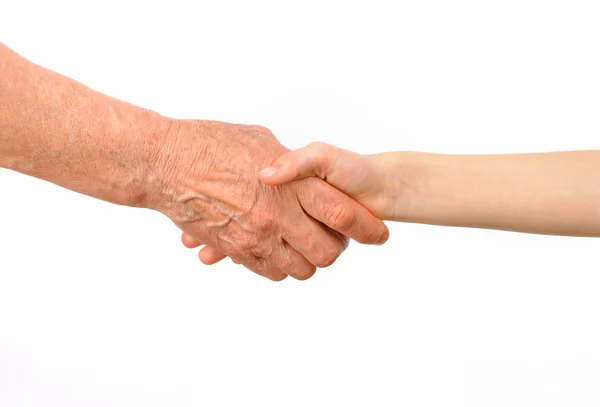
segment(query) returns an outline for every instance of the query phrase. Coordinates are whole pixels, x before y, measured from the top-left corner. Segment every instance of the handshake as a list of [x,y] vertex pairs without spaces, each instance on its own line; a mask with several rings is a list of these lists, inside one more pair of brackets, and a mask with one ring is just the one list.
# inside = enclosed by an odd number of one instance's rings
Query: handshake
[[330,266],[347,247],[349,238],[368,244],[384,244],[390,235],[382,220],[389,215],[394,196],[383,193],[393,191],[393,185],[385,185],[386,173],[379,156],[363,156],[320,143],[314,143],[303,149],[290,152],[278,142],[272,133],[264,127],[202,121],[172,121],[163,143],[165,147],[157,159],[152,179],[162,181],[150,187],[149,206],[166,214],[184,232],[182,239],[185,246],[191,248],[205,245],[198,255],[204,264],[214,264],[226,257],[269,279],[279,281],[289,276],[302,280],[312,277],[317,268]]
[[30,62],[0,43],[0,166],[54,183],[77,192],[118,204],[154,209],[168,216],[183,232],[183,244],[191,248],[205,245],[198,256],[204,264],[214,264],[226,257],[271,280],[281,280],[288,276],[303,280],[311,277],[318,267],[329,267],[347,247],[349,238],[365,244],[385,244],[390,234],[383,220],[575,236],[600,236],[600,151],[579,151],[533,154],[491,155],[451,155],[411,152],[393,152],[371,155],[361,155],[318,142],[290,153],[265,127],[196,120],[175,120],[107,96]]

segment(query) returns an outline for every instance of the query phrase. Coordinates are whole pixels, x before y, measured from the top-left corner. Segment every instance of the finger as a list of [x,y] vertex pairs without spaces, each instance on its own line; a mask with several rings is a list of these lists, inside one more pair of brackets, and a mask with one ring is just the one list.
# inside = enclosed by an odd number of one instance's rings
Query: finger
[[287,275],[270,264],[263,258],[258,257],[254,256],[245,256],[233,255],[229,257],[233,263],[238,265],[242,265],[249,270],[263,277],[265,277],[273,281],[280,281],[286,278]]
[[368,244],[383,244],[389,237],[389,231],[385,224],[374,216],[365,208],[338,190],[322,181],[314,178],[310,178],[298,181],[298,198],[304,210],[315,219],[323,223],[332,229],[361,243]]
[[[232,255],[231,260],[236,264],[242,264],[248,269],[262,276],[275,281],[280,281],[286,278],[287,275],[266,262],[263,258],[249,254],[243,255]],[[200,251],[198,255],[201,262],[208,265],[216,263],[226,257],[223,253],[213,247],[207,246]],[[182,237],[182,241],[187,248],[188,244],[192,247],[198,247],[201,243],[186,233],[183,233]]]
[[349,153],[348,151],[340,149],[324,143],[316,142],[302,148],[284,154],[275,161],[272,166],[259,171],[258,175],[260,180],[264,183],[270,185],[279,185],[293,180],[312,176],[316,176],[322,179],[327,179],[333,160],[337,158],[340,154]]
[[259,270],[259,274],[273,281],[281,281],[285,279],[288,275],[282,271],[279,267],[272,263],[264,259],[263,260],[263,266]]
[[273,281],[282,281],[288,276],[280,270],[271,263],[262,258],[257,258],[252,261],[247,261],[247,260],[242,263],[232,259],[234,263],[243,265],[248,269],[259,275],[267,278]]
[[222,253],[216,249],[212,247],[207,246],[202,248],[198,254],[200,260],[203,264],[208,265],[212,265],[217,263],[227,257],[227,256]]
[[195,248],[200,246],[204,243],[202,243],[194,239],[185,233],[182,233],[181,239],[183,244],[186,248]]
[[287,275],[299,280],[305,280],[313,276],[316,271],[316,267],[312,264],[301,254],[291,246],[287,242],[283,241],[279,249],[274,252],[271,259],[275,262],[280,270]]
[[294,227],[284,231],[283,238],[289,245],[303,256],[309,262],[315,266],[321,268],[327,267],[334,263],[347,246],[347,242],[339,238],[334,234],[329,232],[326,226],[318,222],[303,212],[302,212],[299,218],[295,220]]

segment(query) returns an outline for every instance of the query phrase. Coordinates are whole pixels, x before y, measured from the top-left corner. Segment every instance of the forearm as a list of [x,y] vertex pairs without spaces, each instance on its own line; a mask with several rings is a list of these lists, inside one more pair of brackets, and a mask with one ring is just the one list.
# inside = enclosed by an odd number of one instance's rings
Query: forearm
[[132,205],[143,205],[147,198],[148,188],[146,184],[153,160],[157,157],[160,147],[160,139],[169,125],[169,121],[150,111],[126,103],[96,92],[70,79],[31,63],[0,43],[0,166],[43,179],[81,193],[119,204]]
[[384,155],[384,161],[392,164],[391,179],[395,179],[387,218],[391,220],[442,225],[498,229],[534,233],[586,236],[600,236],[600,151],[576,151],[553,153],[510,155],[444,155],[420,153],[391,153]]

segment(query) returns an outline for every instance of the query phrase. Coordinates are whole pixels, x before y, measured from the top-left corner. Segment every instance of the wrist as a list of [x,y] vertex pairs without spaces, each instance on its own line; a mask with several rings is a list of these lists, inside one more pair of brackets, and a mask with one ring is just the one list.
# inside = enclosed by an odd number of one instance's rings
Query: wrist
[[[160,117],[151,128],[147,142],[140,148],[146,151],[140,164],[144,174],[139,203],[142,205],[130,205],[134,206],[142,206],[165,213],[170,198],[174,193],[173,188],[179,175],[177,169],[178,156],[181,136],[181,129],[186,121],[164,117]],[[189,149],[194,148],[189,145]]]
[[154,192],[153,186],[159,158],[164,147],[171,124],[171,120],[152,111],[128,105],[119,105],[115,108],[117,119],[113,121],[104,119],[105,128],[86,129],[78,137],[81,142],[61,141],[57,148],[65,158],[59,165],[65,169],[61,177],[40,177],[87,195],[120,205],[145,208],[151,208]]
[[390,152],[388,153],[377,154],[377,160],[382,171],[381,175],[383,195],[384,197],[382,215],[383,220],[406,222],[418,222],[422,209],[428,200],[427,196],[431,194],[431,166],[429,162],[429,154],[416,152]]

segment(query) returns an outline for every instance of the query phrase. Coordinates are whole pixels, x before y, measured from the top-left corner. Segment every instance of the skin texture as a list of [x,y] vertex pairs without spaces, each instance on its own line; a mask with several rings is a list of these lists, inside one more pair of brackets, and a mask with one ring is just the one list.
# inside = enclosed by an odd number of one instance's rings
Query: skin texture
[[[161,191],[157,205],[185,232],[208,244],[223,254],[227,254],[236,263],[243,264],[252,270],[273,280],[279,280],[289,275],[302,280],[311,277],[316,267],[327,267],[340,255],[347,245],[346,235],[366,243],[375,243],[387,240],[388,232],[372,214],[336,189],[315,178],[296,181],[281,187],[270,187],[260,183],[256,175],[260,168],[273,162],[274,158],[287,152],[268,129],[258,126],[248,126],[206,121],[178,121],[171,131],[176,135],[169,137],[173,147],[168,144],[159,159],[163,168],[173,169],[161,178],[169,181],[156,189]],[[337,229],[340,233],[334,232],[324,225]],[[198,146],[183,149],[179,147]]]
[[[360,155],[343,149],[345,156],[343,160],[336,160],[336,167],[329,175],[334,181],[338,181],[335,185],[338,189],[340,185],[346,188],[344,192],[358,201],[380,219],[384,219],[387,202],[383,199],[386,195],[379,183],[386,175],[385,171],[367,156]],[[306,162],[306,166],[313,167],[318,165],[318,160],[322,160],[324,151],[319,150],[326,145],[316,142],[311,149],[301,156]],[[212,246],[208,245],[199,252],[199,259],[205,264],[211,265],[226,257]],[[195,248],[207,242],[196,240],[184,233],[182,237],[183,244],[189,248]],[[306,179],[311,176],[315,176],[331,182],[323,171],[318,174],[306,172],[297,178]],[[296,155],[303,150],[298,150],[289,153],[278,160],[278,162],[287,157],[300,157]],[[280,182],[280,184],[291,181],[294,177],[292,173]]]
[[273,280],[281,280],[289,275],[299,279],[306,279],[314,274],[316,267],[326,267],[333,263],[346,247],[349,237],[363,243],[382,244],[390,235],[384,224],[366,209],[335,188],[316,178],[295,181],[278,187],[266,186],[258,181],[257,172],[287,152],[267,128],[201,120],[174,120],[101,94],[63,76],[33,64],[0,43],[0,166],[45,180],[81,193],[117,204],[154,209],[166,215],[195,241],[204,242],[221,256],[225,256],[255,272]]
[[[600,151],[578,151],[530,154],[502,155],[449,155],[409,152],[393,152],[371,155],[362,155],[326,144],[318,142],[281,156],[275,163],[259,172],[259,179],[267,185],[278,186],[308,177],[320,178],[357,200],[379,218],[386,220],[449,226],[484,228],[530,233],[590,237],[600,237]],[[200,252],[200,259],[208,265],[220,259],[213,248],[207,247]],[[198,247],[198,242],[185,235],[181,237],[186,247]]]

